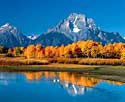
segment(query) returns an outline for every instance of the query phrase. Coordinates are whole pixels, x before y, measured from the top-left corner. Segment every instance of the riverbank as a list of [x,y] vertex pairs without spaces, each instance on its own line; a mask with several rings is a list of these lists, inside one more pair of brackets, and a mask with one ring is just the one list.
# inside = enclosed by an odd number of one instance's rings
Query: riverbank
[[87,65],[83,65],[69,64],[51,64],[47,65],[31,65],[15,66],[0,66],[0,71],[13,72],[32,72],[47,71],[52,71],[56,72],[54,71],[59,72],[59,71],[66,72],[82,72],[84,77],[85,76],[86,76],[98,78],[106,80],[110,80],[117,81],[125,82],[125,66],[105,66],[107,65],[98,66],[90,65],[92,66]]
[[[97,77],[97,78],[113,80],[125,82],[125,60],[123,59],[95,59],[85,58],[87,59],[79,58],[57,58],[37,59],[27,59],[24,57],[2,57],[4,58],[0,58],[0,71],[15,72],[24,72],[31,71],[29,72],[47,71],[57,71],[74,72],[84,72],[84,75],[92,77]],[[80,63],[81,62],[83,63]]]

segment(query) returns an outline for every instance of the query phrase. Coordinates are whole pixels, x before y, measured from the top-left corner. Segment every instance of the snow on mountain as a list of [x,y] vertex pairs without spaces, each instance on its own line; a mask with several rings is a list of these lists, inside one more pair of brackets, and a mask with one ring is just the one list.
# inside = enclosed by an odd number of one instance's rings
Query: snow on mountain
[[92,18],[87,18],[86,15],[82,14],[73,13],[69,15],[69,17],[63,20],[58,24],[54,27],[48,30],[48,33],[52,32],[56,32],[63,33],[63,34],[74,42],[81,40],[93,40],[98,42],[102,42],[102,44],[105,44],[117,42],[125,42],[125,40],[117,33],[113,32],[109,33],[109,32],[102,31],[99,26],[98,27]]
[[0,45],[7,47],[11,47],[22,46],[27,46],[30,42],[30,40],[24,35],[15,27],[11,25],[8,23],[6,23],[6,24],[0,27]]
[[125,36],[122,38],[125,39]]
[[12,26],[8,23],[6,23],[6,24],[0,27],[0,32],[2,33],[9,32],[9,31],[13,33],[16,33],[17,32],[17,28],[13,26]]
[[39,34],[32,34],[30,35],[29,35],[26,37],[32,40],[35,40],[41,35]]
[[66,45],[71,43],[76,42],[80,40],[93,40],[99,42],[100,42],[104,45],[109,43],[120,42],[125,42],[125,40],[119,33],[115,32],[108,32],[101,30],[99,26],[98,27],[92,18],[88,18],[86,15],[82,14],[72,13],[65,19],[60,22],[60,23],[53,27],[48,30],[48,32],[40,35],[34,35],[36,34],[26,36],[20,32],[17,28],[13,26],[8,23],[0,27],[0,45],[2,45],[6,47],[26,46],[30,44],[41,44],[44,46],[51,46],[51,45],[55,46],[59,46],[63,44]]
[[73,28],[74,26],[73,31],[74,33],[78,33],[80,30],[76,24],[76,22],[78,18],[76,15],[74,22],[73,23]]
[[88,38],[88,36],[87,35],[92,32],[96,32],[96,29],[98,32],[98,28],[94,22],[94,20],[90,18],[88,18],[84,15],[83,14],[79,14],[73,13],[74,14],[70,14],[69,17],[60,22],[59,24],[51,29],[50,28],[48,32],[58,32],[63,33],[73,41],[76,42],[74,41],[83,40],[87,40]]

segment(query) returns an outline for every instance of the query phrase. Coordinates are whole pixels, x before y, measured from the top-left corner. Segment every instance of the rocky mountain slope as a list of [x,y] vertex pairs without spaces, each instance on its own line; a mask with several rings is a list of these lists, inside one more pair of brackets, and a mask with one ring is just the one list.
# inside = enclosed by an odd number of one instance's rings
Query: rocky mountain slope
[[47,33],[42,34],[38,36],[30,35],[27,36],[21,33],[17,28],[13,26],[8,23],[0,27],[0,45],[7,47],[26,46],[27,46],[30,44],[41,44],[44,46],[59,46],[63,44],[65,45],[82,40],[93,40],[99,42],[100,42],[104,45],[109,43],[120,42],[125,42],[125,40],[119,33],[115,32],[107,32],[100,29],[100,27],[98,27],[92,18],[88,18],[84,15],[83,14],[79,14],[73,13],[74,14],[70,14],[69,17],[68,17],[60,22],[60,23],[53,27],[49,29]]
[[63,20],[58,24],[54,27],[48,30],[48,33],[53,32],[59,33],[63,33],[63,34],[74,42],[81,40],[93,40],[98,42],[102,42],[102,44],[105,44],[117,42],[125,42],[125,40],[118,34],[120,33],[114,32],[106,32],[101,30],[100,27],[97,26],[92,18],[88,18],[84,15],[82,14],[78,14],[74,13],[70,15],[69,16],[69,17]]
[[26,46],[31,43],[31,40],[29,39],[19,31],[16,27],[12,26],[8,23],[6,23],[6,24],[0,27],[0,45],[7,47],[11,48],[10,47],[22,46]]

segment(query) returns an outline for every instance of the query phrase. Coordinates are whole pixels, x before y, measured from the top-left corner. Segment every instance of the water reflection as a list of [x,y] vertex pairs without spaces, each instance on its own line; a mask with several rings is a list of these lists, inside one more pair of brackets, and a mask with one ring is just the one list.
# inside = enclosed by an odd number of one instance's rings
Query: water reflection
[[0,72],[0,84],[3,85],[8,85],[9,83],[9,81],[16,81],[18,77],[17,76],[16,74],[10,74],[2,72]]
[[6,73],[1,72],[0,75],[0,85],[9,85],[9,83],[13,82],[17,83],[19,79],[19,81],[20,81],[24,79],[26,79],[26,81],[33,82],[35,81],[38,82],[46,81],[51,82],[57,84],[58,84],[64,89],[68,92],[69,95],[73,96],[82,95],[86,93],[87,91],[91,91],[93,88],[94,87],[98,84],[102,82],[106,82],[112,84],[118,85],[122,85],[124,83],[120,82],[107,80],[103,80],[95,78],[87,77],[84,76],[84,73],[68,72],[31,72],[11,73],[11,74],[6,72]]
[[69,94],[73,96],[85,94],[87,91],[92,90],[92,88],[103,81],[105,81],[112,84],[118,85],[122,85],[124,83],[120,82],[107,80],[96,79],[98,78],[87,77],[83,76],[84,74],[85,73],[71,72],[37,72],[33,73],[29,72],[24,72],[26,73],[23,73],[29,81],[41,80],[42,77],[46,77],[44,78],[48,81],[52,81],[54,83],[59,83],[59,85],[61,85]]

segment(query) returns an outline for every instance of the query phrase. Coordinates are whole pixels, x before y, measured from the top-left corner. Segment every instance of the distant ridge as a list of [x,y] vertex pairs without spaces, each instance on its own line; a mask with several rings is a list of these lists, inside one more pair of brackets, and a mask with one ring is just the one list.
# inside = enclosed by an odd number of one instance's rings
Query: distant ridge
[[109,43],[120,42],[125,42],[125,40],[119,33],[115,32],[107,32],[100,29],[100,27],[98,27],[92,18],[87,18],[86,15],[82,14],[73,13],[69,15],[70,16],[60,22],[55,26],[49,29],[48,32],[45,33],[40,35],[29,35],[27,36],[21,33],[17,28],[13,26],[8,23],[0,27],[0,45],[7,47],[16,47],[23,46],[25,47],[29,45],[30,44],[41,44],[44,46],[59,46],[63,44],[66,45],[71,43],[76,42],[80,40],[91,40],[95,41],[100,42],[104,45]]
[[31,40],[29,39],[24,35],[15,27],[11,25],[8,23],[6,23],[6,24],[0,27],[0,45],[4,46],[9,48],[19,46],[24,46],[24,47],[30,44]]

